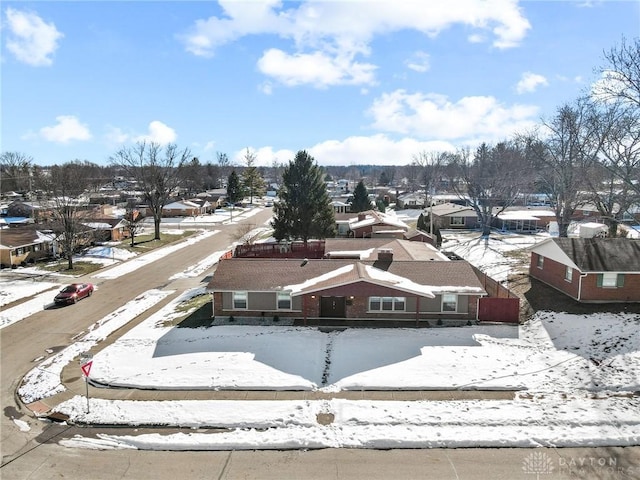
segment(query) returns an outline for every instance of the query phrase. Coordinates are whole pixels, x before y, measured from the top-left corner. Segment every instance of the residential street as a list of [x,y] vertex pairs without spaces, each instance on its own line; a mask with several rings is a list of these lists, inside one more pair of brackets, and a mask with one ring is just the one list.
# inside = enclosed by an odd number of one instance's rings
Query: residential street
[[[159,479],[166,478],[342,478],[476,478],[536,478],[536,474],[549,474],[539,478],[636,478],[640,470],[640,448],[550,449],[462,449],[387,450],[345,449],[207,452],[181,452],[122,450],[83,450],[60,446],[57,441],[77,435],[88,437],[106,433],[121,435],[140,434],[141,428],[84,428],[38,421],[16,399],[15,390],[24,374],[37,362],[73,343],[74,339],[97,321],[151,288],[177,291],[112,335],[117,337],[161,308],[181,291],[203,284],[211,271],[193,279],[166,280],[172,275],[201,260],[215,251],[223,250],[232,243],[231,234],[238,225],[220,225],[218,233],[153,263],[113,280],[94,278],[90,275],[85,280],[96,283],[97,290],[91,299],[69,307],[48,309],[1,330],[2,364],[2,465],[0,476],[13,479],[32,478]],[[525,468],[532,459],[531,454],[550,462],[555,470],[544,471]],[[269,210],[247,218],[249,223],[261,226],[270,216]],[[177,433],[177,429],[144,429],[145,433]],[[31,429],[23,431],[14,420],[26,422]],[[183,429],[183,433],[206,431]]]

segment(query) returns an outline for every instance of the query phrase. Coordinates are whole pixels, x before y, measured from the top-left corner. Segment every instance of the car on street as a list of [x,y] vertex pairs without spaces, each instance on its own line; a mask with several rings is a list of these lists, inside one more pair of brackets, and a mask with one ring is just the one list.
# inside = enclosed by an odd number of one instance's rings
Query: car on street
[[94,286],[89,283],[74,283],[65,287],[55,296],[54,301],[56,305],[64,305],[74,303],[83,298],[91,296],[94,290]]

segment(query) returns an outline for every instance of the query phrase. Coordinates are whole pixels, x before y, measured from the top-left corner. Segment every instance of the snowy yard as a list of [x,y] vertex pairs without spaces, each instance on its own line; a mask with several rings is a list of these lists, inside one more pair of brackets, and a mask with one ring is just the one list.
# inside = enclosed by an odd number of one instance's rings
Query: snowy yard
[[[282,326],[225,326],[182,328],[174,325],[185,314],[177,307],[205,290],[199,289],[184,293],[94,356],[90,380],[96,384],[147,389],[222,390],[295,390],[313,392],[396,390],[515,390],[515,400],[389,401],[331,399],[296,401],[129,401],[92,398],[90,414],[86,412],[86,397],[76,395],[55,408],[79,423],[229,428],[228,432],[214,433],[143,434],[131,436],[77,437],[60,441],[64,446],[85,448],[198,449],[261,449],[347,447],[368,448],[420,448],[431,447],[640,445],[640,315],[619,313],[580,315],[541,311],[523,325],[486,325],[449,328],[409,329],[354,329],[326,332],[313,328]],[[50,397],[66,389],[59,379],[64,366],[77,362],[78,355],[100,344],[107,336],[163,299],[170,291],[149,291],[103,318],[65,350],[52,355],[28,373],[18,393],[26,403]],[[546,236],[499,235],[485,242],[476,233],[450,235],[447,247],[501,281],[519,265],[516,254]],[[33,299],[11,309],[9,323],[28,317],[50,292],[42,292],[54,284],[32,288]],[[153,260],[156,254],[124,262],[97,275],[112,279]],[[216,253],[171,278],[182,278],[201,274],[212,267],[221,252]],[[217,232],[203,232],[188,241],[199,241]],[[14,294],[8,291],[1,300],[7,305]],[[319,414],[331,419],[328,425],[319,423]]]

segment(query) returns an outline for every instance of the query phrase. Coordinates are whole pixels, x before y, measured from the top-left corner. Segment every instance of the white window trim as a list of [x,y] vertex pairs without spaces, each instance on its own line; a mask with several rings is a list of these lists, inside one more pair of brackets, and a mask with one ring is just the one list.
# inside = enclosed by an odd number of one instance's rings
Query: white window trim
[[572,283],[573,272],[573,268],[568,266],[566,266],[565,270],[564,279],[566,282],[571,283]]
[[[457,294],[442,294],[441,299],[441,312],[444,313],[458,313],[459,298]],[[444,309],[445,301],[445,297],[454,297],[455,299],[455,309],[453,310],[446,310]],[[445,303],[449,303],[451,302],[447,302]]]
[[[234,290],[232,297],[232,304],[233,310],[248,310],[248,292],[244,291],[239,291],[235,292]],[[245,306],[243,307],[237,307],[236,304],[236,296],[240,299],[244,299]]]
[[[276,310],[284,310],[288,311],[292,309],[292,300],[290,292],[277,292],[276,297]],[[285,308],[280,308],[280,302],[283,301],[287,301],[289,302],[289,306]]]
[[618,274],[616,273],[603,273],[602,276],[602,288],[617,288],[618,284]]
[[543,269],[544,267],[544,259],[545,257],[541,255],[538,255],[537,262],[537,268],[539,269]]
[[[406,297],[390,296],[386,297],[376,296],[372,296],[368,298],[368,312],[375,313],[387,313],[406,312]],[[392,304],[392,309],[389,310],[383,309],[384,299],[389,299],[390,297]],[[372,299],[378,299],[380,304],[380,309],[372,309],[371,306]],[[400,304],[401,303],[403,304],[403,308],[401,309],[396,308],[396,303]]]

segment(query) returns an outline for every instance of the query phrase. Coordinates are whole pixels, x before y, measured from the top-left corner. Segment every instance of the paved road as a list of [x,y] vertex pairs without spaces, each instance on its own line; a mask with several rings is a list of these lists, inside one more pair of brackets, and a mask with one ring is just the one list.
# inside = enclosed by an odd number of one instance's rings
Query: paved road
[[[0,330],[1,393],[3,413],[0,430],[2,462],[1,479],[36,479],[57,478],[80,479],[158,479],[192,478],[355,479],[384,478],[497,479],[540,478],[640,478],[640,448],[614,449],[471,449],[395,450],[383,451],[332,449],[312,451],[158,452],[143,452],[130,450],[102,451],[75,450],[59,446],[56,441],[76,435],[91,436],[110,431],[104,428],[82,428],[44,422],[34,419],[15,397],[15,390],[24,374],[45,357],[62,349],[73,342],[73,338],[98,320],[141,293],[152,288],[183,290],[204,281],[209,272],[196,279],[168,281],[169,277],[230,244],[236,225],[219,226],[222,232],[115,280],[97,280],[98,291],[89,299],[69,307],[48,309]],[[524,471],[523,467],[532,453],[545,455],[554,471]],[[262,226],[271,213],[266,211],[247,219],[248,223]],[[120,428],[114,431],[119,435],[140,433],[136,429]],[[170,297],[135,321],[141,321],[169,301]],[[28,431],[20,431],[21,421],[29,426]],[[607,469],[600,465],[604,460]]]

